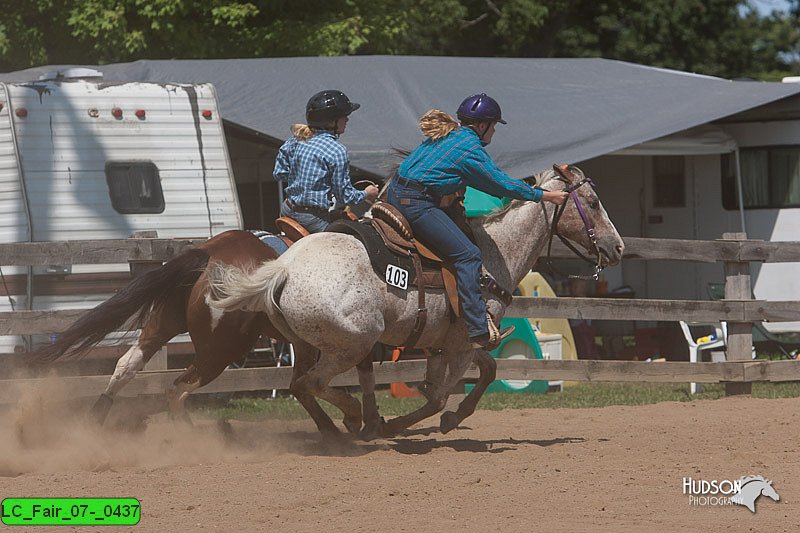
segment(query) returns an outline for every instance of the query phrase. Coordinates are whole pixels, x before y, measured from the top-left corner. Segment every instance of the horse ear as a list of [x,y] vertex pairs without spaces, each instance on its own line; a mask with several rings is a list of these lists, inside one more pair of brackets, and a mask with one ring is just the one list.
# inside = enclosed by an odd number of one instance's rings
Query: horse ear
[[568,182],[571,182],[574,178],[574,176],[569,169],[569,165],[566,164],[562,165],[553,164],[553,168],[555,172]]

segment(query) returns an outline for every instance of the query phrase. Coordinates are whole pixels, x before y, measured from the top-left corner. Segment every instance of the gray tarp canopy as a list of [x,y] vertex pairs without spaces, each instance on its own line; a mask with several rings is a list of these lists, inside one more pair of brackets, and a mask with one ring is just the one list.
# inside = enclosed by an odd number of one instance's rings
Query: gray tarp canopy
[[[216,87],[224,119],[281,140],[289,135],[289,124],[304,121],[304,106],[311,94],[326,88],[338,88],[363,107],[354,114],[342,140],[350,150],[352,165],[383,176],[393,161],[391,148],[413,148],[423,139],[416,124],[420,115],[434,106],[454,114],[457,104],[470,93],[485,92],[499,100],[509,126],[500,126],[489,150],[499,165],[516,178],[527,176],[556,162],[577,162],[637,145],[799,93],[800,84],[734,81],[601,59],[529,59],[391,56],[352,56],[213,60],[142,60],[131,63],[96,66],[108,80],[193,83],[210,82]],[[0,81],[33,81],[42,73],[62,68],[50,66],[0,75]]]

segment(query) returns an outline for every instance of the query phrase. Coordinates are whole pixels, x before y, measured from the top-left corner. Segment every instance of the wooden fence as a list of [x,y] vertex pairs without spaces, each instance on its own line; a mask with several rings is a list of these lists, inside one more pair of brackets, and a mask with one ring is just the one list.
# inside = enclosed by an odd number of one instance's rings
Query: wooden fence
[[[751,359],[753,321],[800,321],[800,301],[764,301],[751,299],[750,262],[800,262],[800,242],[771,242],[747,240],[743,234],[725,234],[720,241],[626,238],[625,260],[654,260],[723,262],[726,280],[724,301],[712,301],[593,298],[516,298],[505,316],[512,317],[561,318],[604,320],[706,321],[724,320],[728,322],[728,357],[725,363],[602,361],[498,360],[498,379],[601,381],[678,382],[726,382],[728,393],[748,393],[753,381],[800,381],[800,364],[793,361],[755,361]],[[133,273],[153,268],[195,244],[193,240],[131,238],[122,240],[0,244],[0,264],[23,266],[62,264],[85,264],[130,263]],[[37,335],[62,331],[80,316],[81,310],[0,312],[0,335]],[[225,392],[288,388],[291,370],[287,368],[255,368],[224,371],[222,376],[204,388],[203,392]],[[377,382],[420,381],[424,375],[424,360],[375,364]],[[143,372],[123,391],[123,395],[161,393],[176,376],[176,371]],[[108,376],[58,377],[59,386],[77,396],[93,396],[103,391]],[[0,403],[15,401],[22,387],[52,386],[53,382],[46,379],[14,380],[0,380]],[[356,385],[358,381],[353,371],[336,378],[336,385]],[[554,246],[553,257],[572,258],[572,253],[560,244]],[[473,367],[466,377],[477,377],[477,370]]]

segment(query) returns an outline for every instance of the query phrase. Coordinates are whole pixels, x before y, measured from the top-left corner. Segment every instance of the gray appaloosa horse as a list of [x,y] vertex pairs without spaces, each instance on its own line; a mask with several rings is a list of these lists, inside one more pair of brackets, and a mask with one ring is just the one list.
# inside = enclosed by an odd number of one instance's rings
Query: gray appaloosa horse
[[[473,412],[481,395],[496,376],[496,363],[486,351],[471,349],[464,322],[450,320],[445,293],[432,289],[426,300],[427,324],[415,346],[442,353],[429,358],[426,379],[431,385],[426,391],[427,403],[415,412],[383,422],[374,401],[374,379],[367,355],[376,342],[400,346],[412,331],[417,313],[417,291],[412,287],[405,291],[388,285],[373,270],[363,245],[355,237],[337,233],[317,233],[302,239],[277,260],[265,263],[250,273],[231,266],[209,265],[211,292],[210,305],[226,311],[241,310],[265,312],[272,324],[295,345],[296,363],[290,390],[310,413],[321,412],[314,396],[336,405],[344,414],[344,426],[353,434],[362,428],[361,404],[347,392],[328,386],[333,377],[358,365],[364,397],[362,438],[393,435],[442,410],[451,390],[474,361],[481,371],[479,382],[454,412],[443,413],[440,428],[444,433],[452,429]],[[533,267],[551,237],[552,206],[531,202],[515,201],[498,213],[469,220],[486,267],[501,287],[512,290]],[[576,166],[555,168],[536,177],[541,188],[548,190],[566,190],[572,192],[555,224],[555,233],[585,249],[595,260],[598,269],[620,262],[625,245],[597,197],[592,183]],[[493,294],[486,294],[488,310],[499,320],[506,306]],[[322,433],[340,433],[330,418],[311,415]]]

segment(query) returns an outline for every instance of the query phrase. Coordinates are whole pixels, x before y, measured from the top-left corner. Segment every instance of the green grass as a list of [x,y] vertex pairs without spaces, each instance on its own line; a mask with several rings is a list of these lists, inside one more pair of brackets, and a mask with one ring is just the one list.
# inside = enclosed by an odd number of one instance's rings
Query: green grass
[[[553,392],[545,394],[523,394],[495,393],[483,395],[477,409],[495,410],[533,408],[586,408],[616,405],[641,405],[669,401],[713,400],[724,397],[724,384],[705,384],[701,393],[691,396],[687,384],[592,383],[580,383],[566,388],[561,392]],[[275,399],[248,397],[232,399],[217,405],[209,405],[195,410],[201,415],[216,418],[247,420],[278,419],[305,419],[307,415],[300,404],[290,397],[283,396]],[[423,404],[422,398],[392,398],[386,390],[377,392],[381,415],[395,416],[411,412]],[[751,395],[755,398],[780,398],[800,396],[800,383],[754,383]],[[339,411],[325,402],[321,402],[325,410],[334,418],[341,417]]]

